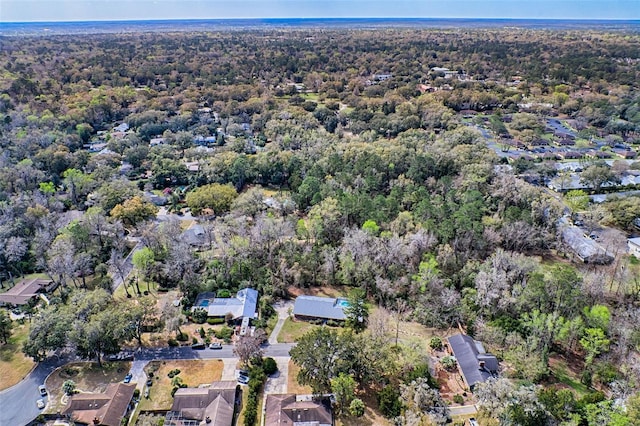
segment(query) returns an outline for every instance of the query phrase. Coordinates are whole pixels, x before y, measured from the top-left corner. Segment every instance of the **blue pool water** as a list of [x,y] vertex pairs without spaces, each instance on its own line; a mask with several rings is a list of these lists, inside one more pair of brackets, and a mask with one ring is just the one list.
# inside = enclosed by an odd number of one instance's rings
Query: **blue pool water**
[[337,305],[344,308],[349,306],[348,300],[344,299],[340,299],[337,301]]
[[209,300],[205,299],[200,302],[199,306],[204,307],[208,307],[209,303]]

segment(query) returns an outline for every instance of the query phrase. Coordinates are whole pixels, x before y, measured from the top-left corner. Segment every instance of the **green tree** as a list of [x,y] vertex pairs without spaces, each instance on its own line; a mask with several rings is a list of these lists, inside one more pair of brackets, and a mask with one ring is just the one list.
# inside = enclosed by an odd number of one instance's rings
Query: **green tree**
[[139,196],[134,196],[134,197],[125,201],[121,204],[117,204],[111,211],[109,215],[122,221],[125,226],[134,226],[143,221],[152,218],[157,214],[158,208],[150,202]]
[[369,306],[366,300],[366,295],[364,289],[352,289],[349,294],[347,306],[343,309],[346,316],[346,321],[347,325],[357,332],[363,331],[367,326],[369,314]]
[[63,383],[62,388],[63,392],[67,395],[71,395],[75,393],[76,387],[76,383],[72,380],[67,380]]
[[588,195],[585,191],[581,190],[570,190],[565,194],[564,198],[566,203],[572,211],[572,212],[576,213],[587,209],[589,203],[589,199]]
[[0,339],[4,344],[8,343],[8,339],[11,337],[13,325],[11,320],[7,312],[3,310],[4,311],[0,311]]
[[353,357],[353,339],[349,333],[340,333],[325,326],[308,332],[299,338],[296,346],[291,349],[290,353],[292,361],[300,367],[297,378],[299,384],[311,386],[314,394],[322,394],[331,391],[331,379],[336,377],[342,372],[349,372],[349,362]]
[[604,331],[599,328],[586,328],[584,336],[580,339],[580,343],[586,352],[585,361],[587,365],[591,365],[595,357],[609,349],[610,341],[606,336]]
[[185,201],[195,215],[200,214],[204,208],[212,209],[216,215],[220,215],[229,211],[233,202],[238,195],[237,191],[230,185],[223,185],[215,183],[200,187],[187,194]]
[[356,382],[351,374],[340,373],[337,377],[335,377],[330,380],[331,390],[335,396],[338,409],[338,413],[344,413],[348,408],[351,401],[355,398]]
[[143,280],[147,281],[147,290],[149,287],[149,278],[151,269],[155,263],[155,257],[154,253],[151,249],[147,247],[143,247],[143,248],[135,252],[132,257],[132,262],[137,271],[136,280],[137,291],[140,295],[139,281],[138,283],[138,276],[142,274]]
[[366,407],[364,403],[361,399],[357,398],[356,398],[351,401],[349,408],[349,412],[352,416],[357,417],[361,417],[364,415]]

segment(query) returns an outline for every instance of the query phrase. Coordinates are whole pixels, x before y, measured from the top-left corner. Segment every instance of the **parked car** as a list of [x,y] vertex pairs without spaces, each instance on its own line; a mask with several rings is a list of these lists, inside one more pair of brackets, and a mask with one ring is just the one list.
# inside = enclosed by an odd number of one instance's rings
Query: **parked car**
[[43,409],[45,407],[45,403],[43,399],[38,399],[36,402],[37,408],[39,409]]
[[200,350],[205,349],[206,345],[203,343],[195,343],[191,345],[192,349],[196,350]]
[[250,379],[249,378],[249,372],[245,370],[239,370],[238,373],[238,382],[241,384],[248,384]]
[[146,385],[149,387],[153,385],[153,381],[150,377],[146,382]]
[[470,418],[469,421],[470,426],[479,426],[479,425],[475,418]]
[[209,346],[209,349],[222,349],[222,344],[217,342],[213,343],[212,342]]
[[129,373],[125,376],[124,381],[124,383],[128,384],[129,383],[130,383],[132,379],[132,375],[133,374]]
[[38,389],[41,396],[47,396],[47,391],[45,386],[44,385],[40,385]]

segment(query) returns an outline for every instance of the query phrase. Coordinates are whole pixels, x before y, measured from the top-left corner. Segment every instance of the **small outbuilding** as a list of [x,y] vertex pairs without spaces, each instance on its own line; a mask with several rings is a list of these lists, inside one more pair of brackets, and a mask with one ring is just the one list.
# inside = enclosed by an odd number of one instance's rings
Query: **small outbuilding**
[[639,259],[640,259],[640,237],[636,237],[638,238],[632,238],[628,239],[627,244],[628,242],[628,250],[629,254],[634,256]]

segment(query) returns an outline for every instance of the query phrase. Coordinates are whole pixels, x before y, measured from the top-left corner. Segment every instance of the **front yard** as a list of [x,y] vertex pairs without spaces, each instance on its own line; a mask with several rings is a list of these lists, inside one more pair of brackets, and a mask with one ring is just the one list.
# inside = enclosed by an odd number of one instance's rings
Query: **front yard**
[[27,339],[29,332],[29,327],[28,322],[21,324],[14,320],[14,326],[12,336],[8,339],[8,343],[0,345],[0,376],[3,380],[0,380],[0,390],[8,388],[20,382],[31,370],[35,365],[32,359],[24,355],[22,351],[22,345]]
[[109,383],[116,383],[122,381],[131,367],[131,362],[105,362],[101,368],[94,362],[80,362],[76,363],[71,363],[57,369],[47,378],[45,384],[49,393],[49,402],[47,406],[46,412],[51,413],[55,413],[62,410],[66,405],[67,398],[62,390],[63,383],[67,380],[71,380],[76,384],[76,389],[80,392],[103,392]]
[[[177,360],[175,361],[153,361],[149,363],[145,369],[146,374],[152,381],[152,386],[148,387],[149,393],[149,398],[142,397],[139,406],[139,410],[168,410],[172,407],[173,399],[171,392],[173,388],[172,380],[180,381],[190,387],[197,387],[204,384],[209,384],[215,381],[219,381],[222,376],[223,364],[222,360]],[[173,379],[168,377],[169,372],[177,370],[181,370]]]

